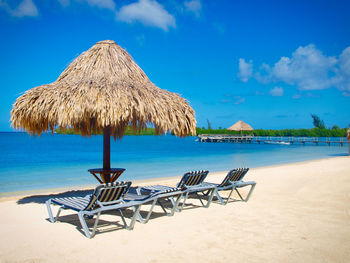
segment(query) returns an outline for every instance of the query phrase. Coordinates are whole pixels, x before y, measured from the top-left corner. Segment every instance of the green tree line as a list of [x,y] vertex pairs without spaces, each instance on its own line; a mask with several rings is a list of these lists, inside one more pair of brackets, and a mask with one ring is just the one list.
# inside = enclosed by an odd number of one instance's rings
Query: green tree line
[[[209,129],[201,128],[197,127],[196,131],[197,135],[202,134],[225,134],[240,135],[240,134],[244,135],[265,136],[277,136],[310,137],[346,137],[347,128],[335,128],[329,129],[323,128],[301,129],[289,129],[273,130],[257,129],[253,131],[232,131],[225,129]],[[132,129],[128,128],[125,135],[155,135],[155,128],[148,128],[139,134],[138,132],[135,134]],[[64,130],[56,129],[56,133],[61,134],[80,134],[71,129]]]
[[[282,136],[305,137],[346,137],[347,128],[337,128],[337,127],[330,129],[323,128],[301,129],[287,129],[275,130],[267,129],[269,130],[261,129],[257,129],[253,131],[232,131],[225,129],[209,129],[201,128],[197,127],[196,131],[197,135],[202,134],[225,134],[240,135],[240,134],[244,135],[265,136]],[[134,133],[132,129],[128,128],[125,135],[155,135],[155,128],[147,128],[147,130],[143,130],[140,134],[138,132]],[[80,134],[79,132],[75,132],[73,129],[69,129],[65,130],[56,129],[56,134]]]
[[331,129],[324,128],[320,128],[316,127],[311,129],[290,129],[272,130],[258,129],[251,131],[232,131],[225,129],[207,129],[198,127],[196,131],[197,131],[197,135],[202,134],[227,134],[238,135],[243,134],[243,135],[266,136],[279,136],[302,137],[346,137],[347,128],[339,128],[335,127]]

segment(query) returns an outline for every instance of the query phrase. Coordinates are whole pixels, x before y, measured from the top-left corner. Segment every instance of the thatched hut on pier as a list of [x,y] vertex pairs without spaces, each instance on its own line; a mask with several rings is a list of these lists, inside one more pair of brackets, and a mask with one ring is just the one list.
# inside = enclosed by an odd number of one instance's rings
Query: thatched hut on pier
[[253,131],[253,128],[248,124],[240,120],[234,124],[230,127],[229,126],[228,130],[235,131]]

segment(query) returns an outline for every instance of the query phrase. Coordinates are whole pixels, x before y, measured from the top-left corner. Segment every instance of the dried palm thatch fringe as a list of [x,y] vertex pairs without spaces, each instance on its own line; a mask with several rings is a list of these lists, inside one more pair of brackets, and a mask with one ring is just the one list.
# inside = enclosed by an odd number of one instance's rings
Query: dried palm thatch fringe
[[16,100],[11,111],[11,118],[12,126],[17,129],[23,129],[30,133],[39,135],[43,132],[57,128],[63,129],[72,128],[85,136],[98,133],[106,126],[111,126],[111,135],[115,138],[122,138],[128,125],[135,131],[140,131],[145,128],[147,124],[154,124],[157,134],[173,131],[176,136],[196,135],[196,122],[193,110],[186,100],[179,95],[156,87],[137,64],[133,60],[130,55],[113,41],[107,40],[97,43],[74,60],[55,82],[30,89]]

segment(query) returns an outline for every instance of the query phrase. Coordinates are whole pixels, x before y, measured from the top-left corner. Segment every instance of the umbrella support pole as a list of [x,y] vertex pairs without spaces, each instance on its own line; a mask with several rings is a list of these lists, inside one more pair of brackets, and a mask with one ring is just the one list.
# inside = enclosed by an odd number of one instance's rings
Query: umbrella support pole
[[116,181],[119,177],[125,170],[124,168],[111,168],[110,153],[110,138],[111,130],[110,126],[108,126],[103,129],[103,168],[90,169],[88,170],[101,184],[104,183],[112,183]]
[[[111,169],[110,160],[110,136],[111,132],[110,130],[110,126],[106,126],[108,127],[103,128],[103,170],[109,170]],[[104,178],[105,177],[103,181],[106,182],[110,182],[110,174],[104,174]]]

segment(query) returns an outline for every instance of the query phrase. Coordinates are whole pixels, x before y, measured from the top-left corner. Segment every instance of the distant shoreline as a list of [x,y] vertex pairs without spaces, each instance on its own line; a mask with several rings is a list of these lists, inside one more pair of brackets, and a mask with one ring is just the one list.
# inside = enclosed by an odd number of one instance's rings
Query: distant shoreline
[[[348,128],[332,129],[320,129],[316,128],[306,129],[283,129],[277,130],[265,129],[258,129],[251,132],[229,131],[225,129],[212,129],[212,130],[197,128],[197,135],[188,135],[188,137],[196,137],[202,134],[210,134],[217,135],[215,134],[237,135],[247,135],[260,136],[283,137],[312,137],[319,138],[328,137],[333,138],[342,137],[346,137],[346,133]],[[170,132],[165,134],[160,134],[156,135],[153,128],[149,128],[143,131],[140,134],[129,131],[123,136],[158,136],[171,135],[173,136]],[[77,135],[81,136],[81,134],[70,131],[68,132],[58,131],[56,129],[54,133],[48,131],[41,134],[49,134],[72,135]],[[19,133],[31,135],[24,131],[0,131],[0,133],[14,133],[19,134]],[[99,136],[103,134],[91,134],[91,136]]]

